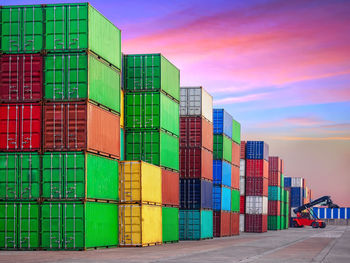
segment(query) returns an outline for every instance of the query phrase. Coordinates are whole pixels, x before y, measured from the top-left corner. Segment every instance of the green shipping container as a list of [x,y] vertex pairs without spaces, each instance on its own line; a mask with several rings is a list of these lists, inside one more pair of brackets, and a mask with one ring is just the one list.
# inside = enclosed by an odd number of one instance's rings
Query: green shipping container
[[286,224],[285,226],[286,218],[285,216],[281,216],[281,222],[280,229],[286,229]]
[[233,189],[231,195],[231,211],[234,212],[240,212],[240,191],[238,190]]
[[280,214],[281,216],[285,216],[286,214],[285,207],[285,203],[284,202],[280,202]]
[[118,205],[111,203],[87,202],[44,202],[41,207],[41,244],[42,248],[56,250],[62,249],[69,250],[80,250],[90,248],[118,246]]
[[269,214],[268,219],[268,230],[280,230],[281,228],[281,216],[270,216]]
[[113,68],[107,63],[91,53],[54,53],[46,55],[44,69],[45,81],[44,83],[45,99],[55,101],[66,101],[88,99],[120,113],[120,72]]
[[278,186],[268,186],[268,200],[277,201],[281,201],[281,188]]
[[163,243],[170,242],[175,242],[179,241],[179,208],[169,207],[162,207],[162,235]]
[[34,200],[40,198],[40,156],[36,153],[0,153],[0,199],[5,200]]
[[281,184],[280,182],[281,185],[281,188],[284,188],[284,176],[281,172],[280,179]]
[[160,130],[146,131],[142,130],[138,131],[125,130],[125,160],[141,160],[155,165],[164,167],[179,171],[179,139],[176,137],[170,134]]
[[124,161],[125,157],[124,154],[125,156],[125,133],[123,128],[121,128],[120,131],[120,161]]
[[204,239],[213,238],[213,210],[181,210],[180,208],[179,215],[179,232],[180,240],[197,240]]
[[126,129],[163,129],[179,137],[179,103],[173,100],[161,92],[134,92],[125,94],[125,125]]
[[42,179],[42,198],[53,200],[80,200],[91,199],[118,200],[118,164],[117,160],[104,157],[90,153],[72,152],[53,152],[43,154],[42,167],[43,172]]
[[241,127],[240,123],[235,120],[233,120],[232,131],[232,137],[233,141],[239,144],[241,144]]
[[39,231],[40,222],[39,211],[39,205],[35,202],[0,202],[0,249],[16,249],[14,250],[21,249],[28,250],[35,249],[39,248],[40,244]]
[[213,153],[213,159],[223,159],[231,163],[232,159],[232,144],[231,139],[224,135],[214,135],[213,138],[214,138]]
[[179,102],[180,98],[180,71],[161,54],[133,54],[133,55],[124,55],[124,89],[127,91],[162,91],[169,95]]

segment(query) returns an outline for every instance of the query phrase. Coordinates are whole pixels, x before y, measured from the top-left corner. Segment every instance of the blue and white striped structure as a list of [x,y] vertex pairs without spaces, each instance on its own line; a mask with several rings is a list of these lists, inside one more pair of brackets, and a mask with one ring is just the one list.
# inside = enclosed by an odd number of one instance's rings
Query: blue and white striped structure
[[314,207],[313,210],[318,217],[318,218],[323,219],[350,219],[350,208],[334,208],[332,209],[330,208]]

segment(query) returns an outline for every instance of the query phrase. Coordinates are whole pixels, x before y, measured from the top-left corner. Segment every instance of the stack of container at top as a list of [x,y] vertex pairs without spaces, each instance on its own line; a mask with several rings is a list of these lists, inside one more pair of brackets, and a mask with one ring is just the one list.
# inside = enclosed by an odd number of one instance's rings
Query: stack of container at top
[[[178,69],[160,54],[139,54],[135,55],[125,55],[123,59],[124,78],[123,82],[124,96],[125,118],[124,122],[125,130],[125,160],[142,160],[161,167],[162,181],[162,192],[163,196],[162,201],[162,240],[143,240],[141,245],[154,244],[162,242],[171,242],[178,241],[179,183],[179,91],[180,74]],[[123,232],[123,240],[126,240],[127,232]],[[140,245],[136,243],[134,244],[130,241],[127,245]],[[157,228],[154,223],[149,226]],[[129,207],[130,212],[132,208]]]
[[118,195],[116,189],[118,185],[118,165],[117,160],[120,156],[119,142],[120,122],[120,79],[121,57],[120,31],[88,3],[78,4],[38,5],[22,6],[3,6],[1,10],[1,77],[0,106],[1,166],[1,189],[7,189],[1,192],[0,214],[5,216],[0,218],[5,229],[1,229],[1,247],[17,249],[84,249],[90,247],[117,246]]
[[202,87],[181,87],[180,92],[180,191],[180,240],[204,239],[213,237],[213,217],[212,204],[213,172],[212,168],[213,152],[213,134],[212,111],[212,96],[205,91]]
[[214,130],[213,181],[214,182],[213,191],[214,227],[214,237],[224,236],[235,235],[239,234],[239,169],[240,147],[240,127],[239,123],[233,120],[232,116],[227,113],[224,109],[214,109],[213,112]]
[[268,165],[269,147],[264,141],[248,141],[246,145],[246,198],[245,203],[246,207],[245,216],[245,232],[266,232],[267,230],[268,195]]
[[240,222],[240,231],[244,233],[245,225],[245,191],[246,171],[246,162],[245,158],[246,154],[246,142],[244,141],[241,142],[240,161]]
[[284,191],[285,191],[283,187],[281,187],[281,179],[282,169],[281,165],[283,160],[276,156],[272,156],[274,157],[269,157],[269,162],[268,193],[268,230],[278,230],[282,229],[282,222],[281,218],[284,212],[284,199],[285,195]]

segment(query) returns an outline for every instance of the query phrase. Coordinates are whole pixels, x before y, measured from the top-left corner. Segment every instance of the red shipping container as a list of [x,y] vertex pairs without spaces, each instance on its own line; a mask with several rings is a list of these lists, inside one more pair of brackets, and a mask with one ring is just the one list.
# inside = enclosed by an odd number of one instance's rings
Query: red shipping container
[[280,214],[280,201],[270,200],[268,200],[268,215],[270,215],[279,216]]
[[213,153],[203,148],[180,148],[180,178],[188,179],[189,178],[203,178],[207,179],[211,181],[213,180]]
[[265,160],[259,160],[247,159],[246,162],[246,177],[261,177],[268,178],[268,162]]
[[113,113],[88,102],[60,102],[58,103],[46,103],[44,106],[44,151],[75,151],[86,150],[115,158],[120,158],[120,116]]
[[213,151],[213,124],[207,120],[203,117],[180,117],[180,147],[203,147],[210,151]]
[[240,196],[240,214],[245,214],[245,196]]
[[170,171],[163,168],[161,169],[162,173],[162,201],[163,205],[168,205],[176,207],[180,206],[179,205],[179,173],[177,172]]
[[281,173],[277,171],[270,171],[269,169],[269,177],[268,175],[269,186],[280,186],[281,184]]
[[267,215],[251,214],[246,214],[245,217],[245,232],[249,232],[258,233],[267,232]]
[[0,104],[0,150],[11,151],[37,151],[41,150],[41,134],[42,112],[42,106],[38,103],[34,103],[30,104]]
[[230,215],[231,216],[230,229],[231,232],[230,233],[231,237],[233,235],[239,235],[239,227],[240,221],[239,223],[240,218],[240,214],[239,213],[235,213],[231,212]]
[[232,164],[233,164],[239,167],[240,165],[240,147],[241,149],[240,145],[234,142],[232,142]]
[[234,190],[235,189],[239,190],[240,186],[240,170],[239,166],[231,165],[231,186]]
[[231,230],[230,232],[231,219],[231,215],[230,217],[231,212],[223,211],[214,211],[213,214],[213,236],[215,237],[219,237],[230,236]]
[[240,159],[246,159],[246,141],[241,141],[240,152]]
[[280,172],[281,170],[281,159],[279,157],[275,156],[270,156],[269,159],[269,171],[276,171]]
[[246,177],[246,196],[268,196],[268,180],[267,178],[257,177]]
[[43,65],[43,57],[39,54],[14,54],[10,55],[2,55],[0,58],[0,102],[37,102],[42,99]]

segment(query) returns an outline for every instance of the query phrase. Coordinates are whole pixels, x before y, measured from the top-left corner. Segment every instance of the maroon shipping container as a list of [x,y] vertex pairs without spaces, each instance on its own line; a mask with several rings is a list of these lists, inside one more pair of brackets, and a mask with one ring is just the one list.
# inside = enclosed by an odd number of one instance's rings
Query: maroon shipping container
[[281,159],[279,157],[275,156],[270,156],[269,159],[269,171],[276,171],[280,172],[281,170]]
[[44,151],[75,151],[86,150],[115,158],[120,158],[120,117],[113,113],[88,102],[60,102],[58,103],[46,103],[44,106],[44,136],[43,143]]
[[280,201],[270,200],[268,200],[268,215],[270,215],[279,216],[280,214]]
[[235,189],[239,190],[240,188],[240,170],[239,166],[231,165],[231,186],[234,190]]
[[213,151],[213,124],[207,120],[203,117],[180,117],[180,147],[203,147],[210,151]]
[[245,214],[245,196],[240,196],[240,214]]
[[269,186],[280,186],[281,184],[281,173],[278,171],[270,171],[269,169],[269,177],[268,175]]
[[240,145],[234,142],[232,142],[232,164],[233,164],[239,167],[240,165],[240,147],[241,149]]
[[180,178],[188,179],[189,178],[203,178],[207,179],[211,181],[213,180],[213,153],[203,148],[180,148]]
[[2,55],[0,58],[0,102],[37,102],[42,99],[43,65],[43,57],[39,54],[14,54],[10,55]]
[[5,151],[37,151],[41,150],[41,134],[42,112],[42,106],[38,103],[25,104],[0,104],[0,150]]
[[162,173],[162,201],[163,205],[168,205],[176,207],[180,206],[179,205],[179,173],[177,172],[170,171],[163,168],[161,169]]
[[247,159],[246,162],[246,177],[261,177],[268,178],[268,162],[265,160],[259,160]]
[[246,177],[246,196],[268,196],[268,180],[267,178],[259,177]]
[[239,235],[239,227],[240,221],[239,223],[240,218],[240,214],[239,213],[235,213],[231,212],[230,215],[230,233],[231,237],[233,235]]
[[249,232],[258,233],[267,232],[267,215],[253,214],[246,214],[245,217],[245,232]]
[[246,141],[241,141],[240,150],[240,159],[246,159]]
[[223,211],[214,211],[213,214],[213,236],[215,237],[219,237],[230,236],[231,230],[230,231],[231,225],[231,215],[230,217],[231,212]]

